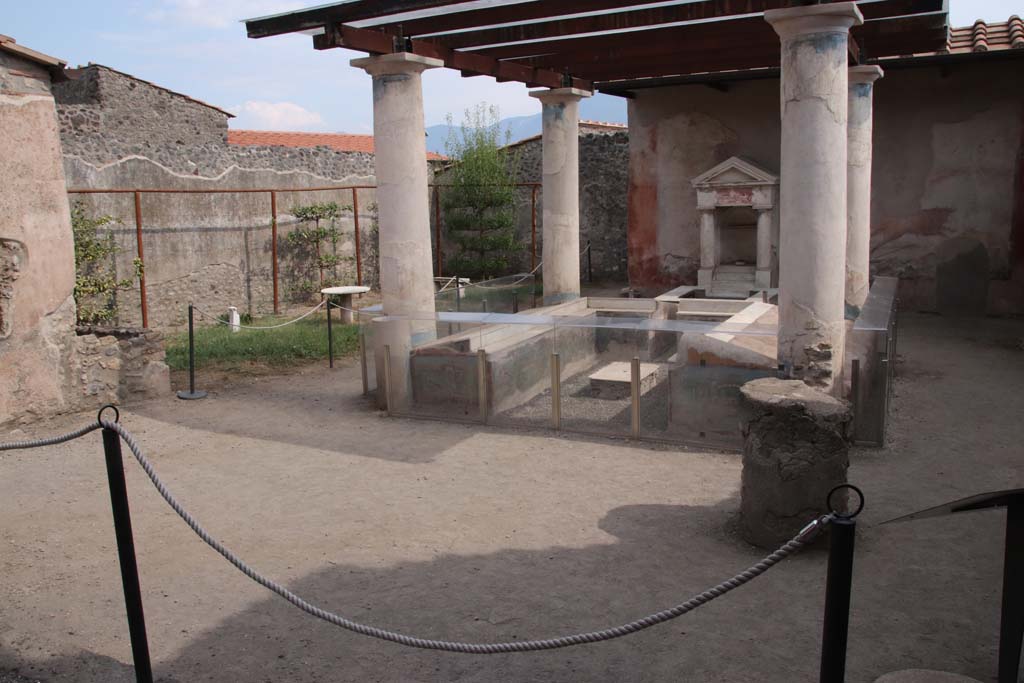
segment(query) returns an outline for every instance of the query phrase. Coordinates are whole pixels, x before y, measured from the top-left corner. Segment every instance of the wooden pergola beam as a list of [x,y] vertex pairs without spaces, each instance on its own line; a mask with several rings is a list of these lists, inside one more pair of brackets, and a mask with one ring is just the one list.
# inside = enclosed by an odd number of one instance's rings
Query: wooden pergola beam
[[575,77],[568,84],[562,73],[512,61],[502,61],[476,53],[455,51],[428,41],[402,38],[376,30],[356,28],[342,24],[328,25],[324,33],[313,36],[314,48],[318,50],[344,48],[378,54],[406,51],[423,56],[442,60],[447,67],[471,74],[486,75],[505,81],[518,81],[532,87],[560,88],[567,85],[584,90],[592,90],[591,82]]
[[658,28],[586,37],[570,37],[559,39],[476,48],[473,52],[500,59],[511,59],[552,55],[562,55],[590,53],[596,58],[602,58],[602,52],[620,48],[627,49],[641,45],[664,49],[681,54],[708,46],[715,47],[723,38],[732,43],[750,39],[762,41],[771,40],[778,46],[778,39],[772,27],[759,16],[727,21]]
[[388,16],[405,12],[442,7],[461,3],[467,0],[373,0],[373,2],[347,2],[250,20],[246,22],[247,37],[252,38],[260,38],[321,28],[329,24],[352,22]]
[[[316,49],[342,47],[377,54],[406,51],[437,59],[468,76],[489,75],[500,81],[518,81],[531,86],[592,90],[594,81],[638,80],[669,75],[772,67],[778,64],[778,37],[761,15],[765,10],[806,5],[810,0],[702,0],[650,7],[654,0],[526,0],[471,9],[459,9],[466,0],[357,0],[246,22],[250,38],[322,28],[325,33],[313,36]],[[887,56],[937,50],[945,43],[948,0],[878,0],[857,3],[867,22],[853,29],[849,43],[850,61],[854,64]],[[396,22],[396,14],[454,6],[436,15]],[[381,20],[371,28],[352,27],[351,21]]]
[[612,10],[630,6],[654,2],[656,0],[534,0],[515,4],[460,10],[456,8],[450,12],[435,16],[399,21],[384,20],[372,27],[389,31],[402,31],[404,35],[416,36],[500,24],[528,21],[585,12]]
[[[400,21],[387,21],[374,27],[414,36],[433,34],[449,47],[467,47],[546,38],[601,30],[619,30],[647,25],[761,13],[767,10],[805,5],[807,0],[704,0],[674,6],[650,8],[634,8],[645,1],[599,0],[542,0],[508,5],[450,12],[436,16]],[[944,10],[947,0],[881,0],[876,2],[862,2],[858,6],[867,20]],[[527,21],[536,22],[517,26],[482,29],[455,34],[449,32],[479,27]],[[586,17],[565,17],[573,14],[614,10],[625,7],[635,7],[630,10]],[[546,21],[535,21],[551,17],[564,17]]]
[[[707,72],[707,57],[683,59],[663,58],[640,58],[607,64],[577,65],[577,72],[596,82],[632,78],[638,73],[643,73],[645,77],[655,77],[684,75]],[[712,56],[717,67],[722,70],[749,69],[777,66],[779,62],[778,48],[770,51],[756,51],[740,52],[725,50],[718,52]]]
[[[609,62],[639,56],[675,55],[681,60],[707,55],[705,70],[719,70],[712,55],[720,55],[729,50],[739,51],[773,49],[778,59],[778,38],[773,29],[760,17],[749,17],[743,19],[657,28],[581,38],[571,38],[478,48],[474,52],[499,59],[512,59],[561,72],[565,70],[589,78],[585,73],[576,71],[577,65]],[[938,13],[884,20],[873,20],[852,29],[851,53],[858,61],[880,55],[872,46],[877,45],[890,49],[894,40],[905,41],[904,49],[912,51],[928,51],[945,39],[934,32],[945,30],[945,15]],[[882,36],[893,36],[884,43],[878,40]]]
[[[547,68],[561,72],[566,69],[573,73],[584,74],[579,69],[630,62],[641,66],[644,59],[676,60],[680,62],[702,61],[706,64],[714,62],[715,58],[733,52],[752,52],[773,54],[777,63],[779,56],[779,42],[770,26],[765,25],[764,29],[759,28],[754,32],[726,35],[717,32],[705,34],[688,30],[673,29],[675,42],[666,40],[637,40],[608,42],[597,47],[593,45],[585,45],[578,49],[567,50],[526,57],[518,57],[516,61],[540,68]],[[680,50],[680,44],[685,44],[686,50]]]
[[774,9],[788,7],[797,4],[794,0],[746,0],[742,2],[730,2],[723,0],[704,0],[687,4],[581,17],[565,18],[543,22],[430,36],[432,41],[453,48],[464,48],[563,37],[567,38],[578,34],[652,27],[664,24],[719,18],[732,14],[734,9],[751,10]]

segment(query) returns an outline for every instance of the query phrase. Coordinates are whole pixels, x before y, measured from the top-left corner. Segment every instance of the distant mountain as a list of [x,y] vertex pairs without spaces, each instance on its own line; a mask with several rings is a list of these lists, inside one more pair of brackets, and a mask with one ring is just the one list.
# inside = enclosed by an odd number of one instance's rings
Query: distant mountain
[[[599,94],[581,101],[581,118],[586,119],[619,123],[626,123],[626,100],[622,98]],[[502,129],[503,137],[506,130],[511,143],[541,133],[541,115],[538,111],[536,115],[512,117],[501,119],[499,123]],[[444,154],[446,143],[452,128],[445,124],[426,127],[428,151]],[[455,129],[460,128],[456,123]]]

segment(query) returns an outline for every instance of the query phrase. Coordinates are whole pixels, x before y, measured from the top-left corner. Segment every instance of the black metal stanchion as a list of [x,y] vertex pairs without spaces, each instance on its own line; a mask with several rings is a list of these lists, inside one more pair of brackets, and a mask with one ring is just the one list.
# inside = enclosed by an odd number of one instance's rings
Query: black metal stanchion
[[998,672],[998,683],[1012,683],[1018,680],[1021,653],[1024,634],[1024,583],[1021,579],[1024,574],[1024,498],[1018,495],[1007,505],[1006,536],[1004,555],[1003,591],[1000,633]]
[[989,492],[952,501],[891,520],[883,523],[910,521],[980,510],[1005,507],[1006,513],[1003,582],[998,659],[998,683],[1016,683],[1019,679],[1020,661],[1024,636],[1024,583],[1020,578],[1024,573],[1024,488]]
[[514,314],[519,312],[518,297],[518,293],[513,291],[512,296],[512,311]]
[[334,367],[333,362],[333,339],[332,326],[331,303],[331,296],[327,295],[326,302],[327,300],[327,323],[328,345],[329,365],[330,369]]
[[178,391],[176,394],[179,399],[190,400],[201,399],[207,396],[207,391],[197,391],[195,388],[195,356],[194,333],[194,305],[190,303],[188,309],[189,354],[189,391]]
[[[829,494],[827,504],[835,517],[829,526],[829,557],[827,575],[820,675],[820,683],[843,683],[845,679],[846,660],[856,527],[855,517],[863,507],[863,494],[854,486],[845,484],[835,487]],[[849,514],[844,514],[836,510],[831,501],[834,494],[845,489],[850,489],[859,496],[860,502],[856,510]]]
[[[117,432],[104,426],[102,434],[117,546],[136,678],[137,683],[152,683],[153,677],[147,638],[140,587],[123,466],[120,438]],[[107,406],[99,412],[102,417],[103,410],[113,406]]]

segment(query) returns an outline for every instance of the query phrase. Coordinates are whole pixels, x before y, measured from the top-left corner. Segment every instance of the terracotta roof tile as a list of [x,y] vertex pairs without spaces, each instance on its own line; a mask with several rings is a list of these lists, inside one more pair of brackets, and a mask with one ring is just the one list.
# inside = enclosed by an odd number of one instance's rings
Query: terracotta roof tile
[[[299,132],[282,131],[238,130],[230,129],[228,133],[228,143],[236,145],[261,145],[306,148],[324,146],[342,152],[355,152],[374,153],[374,139],[372,135],[339,133]],[[436,160],[445,159],[442,155],[427,151],[427,160]]]
[[579,122],[580,127],[595,129],[618,130],[625,130],[628,128],[627,124],[592,120],[581,119]]
[[1007,22],[995,23],[988,23],[979,19],[971,27],[950,28],[945,54],[960,54],[985,52],[1024,48],[1024,23],[1018,15],[1012,15]]

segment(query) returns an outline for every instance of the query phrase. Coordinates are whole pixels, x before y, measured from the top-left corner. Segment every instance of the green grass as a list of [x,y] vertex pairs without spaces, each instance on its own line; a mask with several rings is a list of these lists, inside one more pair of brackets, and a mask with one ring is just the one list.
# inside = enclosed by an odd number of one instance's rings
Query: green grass
[[[249,363],[260,363],[275,366],[292,366],[328,357],[326,317],[319,313],[289,326],[270,330],[242,330],[233,333],[225,325],[195,328],[196,366],[200,368],[216,366],[227,367]],[[343,325],[335,318],[333,326],[334,348],[335,358],[355,353],[358,347],[358,325]],[[185,332],[169,336],[167,340],[166,363],[174,370],[188,369],[188,334]],[[254,320],[250,325],[265,326],[284,322],[286,318],[266,317]]]

